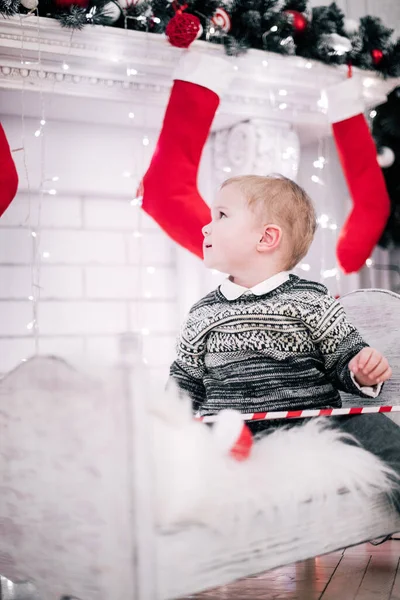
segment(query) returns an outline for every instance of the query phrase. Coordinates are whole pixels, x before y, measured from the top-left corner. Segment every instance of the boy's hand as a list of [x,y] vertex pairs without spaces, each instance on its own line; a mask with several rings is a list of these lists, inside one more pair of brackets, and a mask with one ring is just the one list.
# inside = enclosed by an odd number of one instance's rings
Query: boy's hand
[[392,371],[386,358],[378,351],[370,347],[364,347],[349,363],[349,369],[354,375],[355,379],[360,386],[374,386],[387,380],[392,376]]

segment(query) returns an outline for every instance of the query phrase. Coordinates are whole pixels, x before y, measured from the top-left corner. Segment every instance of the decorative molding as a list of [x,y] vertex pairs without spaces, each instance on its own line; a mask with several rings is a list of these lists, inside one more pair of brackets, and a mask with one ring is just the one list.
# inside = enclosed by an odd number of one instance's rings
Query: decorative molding
[[[39,66],[32,68],[27,65],[22,67],[10,66],[2,66],[0,70],[1,74],[0,87],[6,88],[22,87],[24,80],[29,82],[29,87],[39,87],[39,91],[57,91],[63,93],[66,88],[55,90],[53,84],[63,84],[63,86],[73,85],[82,87],[89,86],[93,87],[98,86],[108,88],[114,87],[126,92],[132,91],[137,92],[152,93],[169,92],[170,85],[163,86],[149,82],[143,83],[139,83],[120,78],[112,77],[105,77],[69,72],[62,72],[60,69],[56,70],[52,67],[44,67],[40,69]],[[109,94],[95,91],[93,95],[100,94],[102,98]],[[76,95],[81,95],[82,91],[76,90]],[[44,83],[45,89],[43,89],[42,83]]]
[[293,179],[297,177],[300,155],[300,145],[298,136],[288,124],[257,119],[240,123],[230,128],[219,131],[215,134],[213,142],[214,164],[214,176],[218,187],[227,177],[241,175],[249,173],[264,175],[278,172]]
[[[21,89],[84,97],[136,102],[165,107],[172,81],[174,69],[182,53],[187,51],[171,47],[162,35],[88,25],[83,31],[71,31],[64,29],[53,19],[40,18],[35,15],[24,17],[20,15],[0,22],[0,43],[2,47],[0,62],[0,89]],[[326,123],[326,111],[321,94],[322,89],[344,79],[346,71],[343,67],[329,67],[314,61],[308,61],[299,57],[287,57],[255,50],[251,50],[239,58],[226,57],[227,67],[238,71],[228,92],[223,96],[219,112],[233,118],[232,122],[252,118],[271,119],[275,121],[319,125]],[[367,107],[384,102],[387,93],[400,81],[379,79],[375,74],[354,69],[354,77],[360,79]],[[222,46],[196,41],[188,51],[204,53],[210,57],[225,56]],[[128,69],[135,69],[135,74],[128,75]]]

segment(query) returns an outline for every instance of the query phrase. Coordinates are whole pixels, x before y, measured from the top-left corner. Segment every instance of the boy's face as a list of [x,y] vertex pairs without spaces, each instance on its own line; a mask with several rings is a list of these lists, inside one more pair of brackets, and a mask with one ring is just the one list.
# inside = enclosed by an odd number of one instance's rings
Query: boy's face
[[256,246],[262,236],[262,225],[258,222],[255,214],[249,207],[245,198],[238,186],[231,184],[219,191],[211,208],[212,221],[203,228],[204,241],[203,246],[204,263],[206,267],[215,269],[234,276],[237,271],[242,271],[257,254]]

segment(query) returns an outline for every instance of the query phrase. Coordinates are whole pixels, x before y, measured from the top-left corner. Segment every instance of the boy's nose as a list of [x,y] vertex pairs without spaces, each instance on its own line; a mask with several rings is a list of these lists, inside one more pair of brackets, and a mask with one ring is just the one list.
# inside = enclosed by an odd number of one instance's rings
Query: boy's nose
[[211,231],[211,223],[205,225],[202,229],[203,236],[205,237],[209,235]]

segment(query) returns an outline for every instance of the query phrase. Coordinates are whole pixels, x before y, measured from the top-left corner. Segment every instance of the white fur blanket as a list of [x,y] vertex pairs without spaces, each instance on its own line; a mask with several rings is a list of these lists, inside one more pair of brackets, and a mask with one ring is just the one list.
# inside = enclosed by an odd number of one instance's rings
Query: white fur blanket
[[237,523],[262,513],[276,517],[276,514],[305,502],[328,503],[333,512],[340,493],[350,493],[361,508],[366,498],[384,492],[390,494],[395,476],[379,459],[359,446],[346,443],[346,435],[330,426],[329,419],[309,419],[300,427],[278,430],[256,441],[248,461],[238,462],[220,452],[211,428],[192,419],[189,403],[170,394],[152,409],[152,433],[156,471],[156,502],[158,525],[164,529],[191,524],[200,524],[219,529],[227,523]]
[[[168,531],[186,524],[203,525],[229,533],[229,527],[235,527],[234,536],[211,536],[227,545],[233,540],[248,549],[249,534],[260,527],[258,521],[252,529],[253,519],[262,513],[261,523],[271,522],[271,532],[279,530],[282,517],[288,527],[295,528],[305,501],[310,501],[311,517],[318,508],[318,503],[329,503],[327,531],[330,536],[331,523],[343,508],[338,492],[347,489],[362,510],[369,511],[371,506],[365,499],[391,489],[387,471],[377,459],[360,448],[345,445],[338,434],[316,421],[309,421],[302,427],[276,433],[256,443],[249,461],[239,463],[222,454],[211,429],[193,420],[189,403],[161,394],[152,394],[147,384],[129,392],[129,385],[136,386],[137,376],[126,378],[126,371],[111,374],[96,368],[93,377],[59,359],[39,357],[25,363],[2,380],[0,387],[0,470],[2,477],[0,484],[0,573],[12,580],[35,579],[42,598],[49,600],[66,594],[86,599],[125,598],[132,587],[132,551],[135,541],[135,517],[152,520],[152,510],[145,513],[155,491],[155,507],[159,526]],[[179,536],[159,536],[168,554],[172,539],[177,544],[171,558],[190,551]],[[141,512],[132,510],[133,491],[140,492]],[[143,419],[133,426],[132,409],[141,409]],[[141,471],[132,474],[136,467],[135,456],[142,465]],[[147,461],[149,448],[153,450],[153,465]],[[148,423],[152,428],[152,437],[146,432]],[[151,420],[146,411],[151,402]]]

